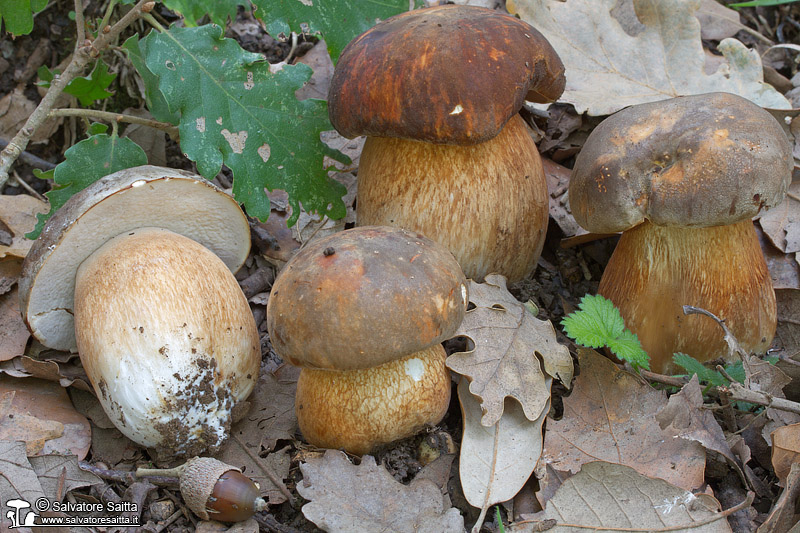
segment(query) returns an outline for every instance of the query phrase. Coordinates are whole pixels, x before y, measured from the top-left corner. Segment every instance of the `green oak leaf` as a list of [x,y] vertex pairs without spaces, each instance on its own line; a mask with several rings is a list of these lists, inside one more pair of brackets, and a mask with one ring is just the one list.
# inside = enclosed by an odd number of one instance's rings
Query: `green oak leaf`
[[[147,164],[147,157],[143,149],[129,139],[103,133],[96,133],[72,146],[65,153],[65,160],[55,167],[53,175],[54,189],[46,194],[50,204],[50,211],[46,214],[37,214],[38,221],[35,229],[25,237],[32,239],[38,237],[46,221],[56,211],[72,196],[103,176],[127,168]],[[48,178],[46,174],[38,177]]]
[[250,2],[247,0],[163,0],[163,4],[168,8],[181,14],[184,18],[184,24],[188,27],[192,27],[197,26],[197,22],[207,14],[213,23],[225,27],[228,19],[235,20],[237,13],[238,6],[242,6],[246,9],[250,9]]
[[294,93],[310,79],[311,69],[303,64],[272,66],[264,61],[263,56],[245,51],[233,39],[225,39],[219,26],[207,25],[196,28],[172,28],[164,33],[152,32],[144,39],[146,65],[159,80],[158,86],[171,110],[180,112],[179,132],[182,151],[195,162],[200,173],[210,180],[219,172],[223,163],[234,173],[233,191],[236,199],[244,204],[251,216],[266,220],[270,211],[270,202],[263,189],[282,189],[288,193],[292,214],[288,224],[293,225],[299,216],[301,203],[305,210],[340,219],[346,212],[342,197],[346,191],[344,186],[329,177],[327,169],[323,167],[323,156],[328,155],[347,162],[347,157],[321,143],[320,132],[331,129],[325,101],[310,99],[298,101]]
[[6,31],[16,36],[30,33],[33,28],[33,14],[42,10],[47,6],[48,0],[0,0],[0,19],[4,24]]
[[624,321],[619,311],[611,301],[600,295],[585,295],[579,305],[579,309],[562,319],[561,323],[567,336],[573,339],[579,344],[592,348],[608,347],[616,356],[623,360],[631,363],[634,368],[642,368],[649,369],[649,357],[643,349],[637,336],[625,327]]
[[[309,0],[305,1],[291,0],[251,0],[257,8],[253,14],[265,23],[267,32],[275,38],[288,35],[293,31],[300,33],[321,34],[327,45],[330,56],[335,64],[344,47],[354,38],[375,25],[379,21],[409,10],[409,0],[343,0],[331,1]],[[421,5],[421,1],[415,1],[417,8]]]
[[122,45],[134,67],[141,77],[144,83],[145,91],[145,99],[148,109],[155,120],[172,124],[177,125],[180,117],[180,113],[170,111],[167,103],[163,95],[158,88],[158,79],[147,67],[144,60],[147,43],[139,39],[138,35],[133,35]]
[[[100,60],[98,60],[89,76],[75,78],[64,88],[63,92],[77,97],[82,106],[90,106],[94,101],[105,99],[113,94],[106,90],[114,80],[117,74],[109,74],[107,65]],[[37,85],[49,88],[54,78],[55,73],[44,65],[38,69],[37,73],[41,81]]]

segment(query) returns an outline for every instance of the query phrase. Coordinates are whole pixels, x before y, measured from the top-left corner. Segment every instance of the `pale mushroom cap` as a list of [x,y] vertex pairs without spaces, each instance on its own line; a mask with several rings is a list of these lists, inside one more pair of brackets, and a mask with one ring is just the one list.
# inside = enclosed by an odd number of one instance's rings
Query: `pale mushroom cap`
[[270,339],[276,353],[296,366],[329,369],[348,370],[372,367],[424,349],[451,337],[461,323],[468,301],[466,279],[452,254],[443,247],[420,234],[400,228],[365,226],[348,230],[311,242],[286,265],[274,283],[268,305],[267,320]]
[[73,321],[73,297],[77,267],[105,242],[119,234],[145,226],[161,227],[193,239],[216,254],[230,270],[235,272],[244,263],[250,248],[249,226],[245,216],[234,199],[206,180],[188,172],[152,166],[143,166],[123,170],[105,177],[73,196],[48,222],[26,258],[19,284],[21,313],[33,335],[44,345],[55,349],[76,351]]
[[261,357],[259,335],[249,306],[236,280],[226,265],[213,253],[193,240],[160,228],[143,228],[128,232],[109,241],[83,262],[78,271],[75,293],[75,328],[81,361],[108,416],[119,430],[135,442],[158,450],[160,455],[193,455],[218,449],[227,436],[231,422],[231,409],[250,394],[257,380]]
[[423,350],[373,368],[343,372],[303,368],[298,381],[295,405],[295,410],[301,432],[306,441],[318,447],[340,449],[359,455],[368,453],[378,446],[414,435],[425,427],[437,424],[444,416],[449,405],[451,386],[450,374],[445,365],[446,353],[440,343]]
[[577,222],[588,231],[603,233],[623,231],[647,219],[655,224],[688,227],[704,227],[730,224],[749,218],[780,203],[791,180],[793,165],[791,144],[777,121],[766,111],[744,98],[729,93],[709,93],[632,106],[609,117],[593,130],[577,158],[572,174],[569,192],[571,210]]

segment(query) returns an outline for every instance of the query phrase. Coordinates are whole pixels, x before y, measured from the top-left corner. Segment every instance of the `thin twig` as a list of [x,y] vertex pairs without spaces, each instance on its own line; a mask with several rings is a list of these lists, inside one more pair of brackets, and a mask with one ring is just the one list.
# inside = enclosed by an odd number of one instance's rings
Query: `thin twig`
[[112,124],[122,122],[147,126],[152,128],[166,131],[171,137],[176,138],[178,134],[178,128],[172,124],[130,115],[90,109],[70,108],[60,108],[52,110],[48,113],[48,117],[82,117],[93,118],[106,121]]
[[271,514],[265,513],[257,513],[253,516],[260,526],[264,528],[271,533],[302,533],[295,528],[279,523]]
[[728,328],[723,319],[721,319],[714,314],[702,308],[684,304],[683,309],[684,314],[688,315],[695,314],[701,314],[712,318],[722,329],[724,334],[723,339],[729,347],[729,355],[737,354],[741,360],[745,373],[745,386],[749,388],[753,371],[748,358],[749,354],[739,345],[738,341]]
[[746,388],[738,382],[733,382],[726,387],[719,387],[720,391],[724,390],[729,392],[731,400],[742,401],[793,413],[800,414],[800,403],[782,398],[775,397],[765,392],[751,390]]
[[12,171],[13,179],[24,189],[32,196],[44,202],[47,202],[47,199],[40,194],[18,175],[16,171]]
[[56,100],[68,83],[81,74],[89,62],[97,58],[101,51],[117,38],[121,32],[144,13],[152,10],[155,4],[153,0],[139,0],[135,7],[124,16],[106,33],[101,32],[96,40],[91,45],[85,46],[80,43],[65,71],[54,79],[48,91],[29,117],[25,124],[0,154],[0,189],[8,179],[11,166],[26,148],[31,138],[37,129],[46,119]]
[[[104,469],[99,468],[85,461],[79,461],[79,467],[83,470],[90,472],[103,479],[119,482],[130,485],[138,479],[135,472]],[[147,476],[147,480],[152,483],[158,485],[165,485],[176,486],[180,483],[178,477],[156,476]]]
[[682,387],[687,384],[689,380],[684,377],[665,375],[642,369],[639,373],[646,380],[676,387]]
[[83,0],[74,0],[75,12],[76,35],[75,54],[83,46],[86,38],[85,31],[85,24],[83,10]]
[[[29,152],[23,151],[18,158],[30,166],[44,170],[50,170],[56,167],[56,164],[50,162],[40,158]],[[4,139],[0,139],[0,150],[4,149],[10,143]]]
[[170,525],[183,515],[183,510],[177,510],[171,515],[162,523],[159,524],[155,529],[155,533],[159,533],[164,530]]
[[297,504],[294,498],[285,485],[264,461],[264,460],[260,457],[247,446],[238,435],[233,435],[232,437],[257,465],[262,472],[267,476],[276,488],[278,488],[293,508],[297,508]]

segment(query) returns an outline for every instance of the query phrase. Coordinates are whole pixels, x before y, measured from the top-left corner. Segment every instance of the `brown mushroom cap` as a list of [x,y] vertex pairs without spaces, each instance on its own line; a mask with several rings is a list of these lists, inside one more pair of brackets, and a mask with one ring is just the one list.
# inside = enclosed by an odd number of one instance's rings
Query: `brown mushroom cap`
[[688,227],[704,227],[730,224],[749,218],[780,203],[791,180],[793,164],[790,143],[777,121],[766,111],[744,98],[729,93],[709,93],[632,106],[607,118],[590,135],[576,160],[571,179],[569,194],[571,208],[577,222],[589,231],[600,233],[624,231],[647,219],[655,224]]
[[505,13],[472,6],[443,5],[404,13],[381,22],[349,43],[341,55],[332,79],[328,97],[330,119],[335,128],[347,138],[362,135],[406,138],[441,144],[475,144],[493,138],[521,107],[525,98],[539,102],[555,101],[565,87],[564,67],[554,50],[543,36],[529,24]]
[[52,216],[26,258],[19,284],[21,314],[34,335],[43,345],[68,352],[76,350],[73,314],[76,271],[81,263],[108,240],[124,232],[147,226],[160,227],[195,240],[213,252],[234,272],[242,265],[249,252],[250,239],[248,222],[236,201],[208,181],[188,172],[152,166],[142,166],[123,170],[100,179],[74,196]]
[[312,242],[287,263],[273,285],[268,306],[268,329],[273,348],[281,357],[297,366],[336,370],[353,370],[376,366],[422,350],[452,336],[462,321],[468,300],[466,280],[457,262],[448,250],[420,234],[399,228],[365,226],[348,230]]

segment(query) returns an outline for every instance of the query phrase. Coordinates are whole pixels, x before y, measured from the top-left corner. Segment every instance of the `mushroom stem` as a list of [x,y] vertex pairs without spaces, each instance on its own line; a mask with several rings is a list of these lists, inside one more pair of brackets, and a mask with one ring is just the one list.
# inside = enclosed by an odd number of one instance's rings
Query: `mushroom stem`
[[307,442],[322,448],[343,449],[357,455],[368,453],[378,446],[411,436],[428,424],[434,424],[443,418],[449,404],[451,384],[449,372],[445,366],[446,353],[439,343],[423,350],[375,367],[358,370],[340,371],[303,368],[297,384],[295,408],[300,429]]
[[475,145],[448,145],[385,137],[368,137],[360,158],[358,194],[358,225],[384,225],[407,228],[421,233],[443,245],[453,253],[467,277],[480,281],[488,273],[499,272],[512,281],[522,279],[532,271],[543,247],[548,219],[548,194],[540,157],[523,119],[517,114],[512,117],[496,137]]
[[677,370],[672,361],[673,354],[681,351],[703,362],[730,355],[717,324],[703,317],[683,315],[682,305],[690,305],[706,309],[721,317],[746,351],[762,353],[769,347],[776,329],[776,302],[771,279],[751,220],[747,219],[735,224],[703,228],[690,228],[659,226],[647,221],[624,232],[604,272],[598,292],[609,299],[619,308],[628,328],[635,333],[650,356],[652,370],[661,373]]

